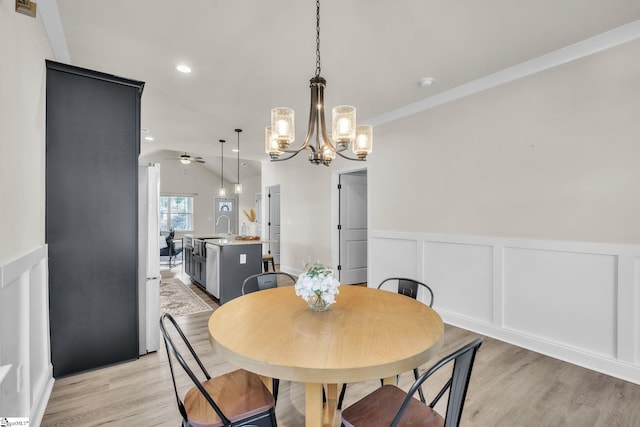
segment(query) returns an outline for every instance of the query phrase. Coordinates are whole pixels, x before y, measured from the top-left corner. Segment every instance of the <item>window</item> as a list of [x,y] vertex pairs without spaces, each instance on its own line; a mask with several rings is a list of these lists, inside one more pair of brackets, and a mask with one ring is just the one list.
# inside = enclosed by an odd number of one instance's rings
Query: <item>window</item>
[[172,229],[176,231],[193,231],[193,196],[169,195],[162,195],[160,198],[160,230],[168,232]]

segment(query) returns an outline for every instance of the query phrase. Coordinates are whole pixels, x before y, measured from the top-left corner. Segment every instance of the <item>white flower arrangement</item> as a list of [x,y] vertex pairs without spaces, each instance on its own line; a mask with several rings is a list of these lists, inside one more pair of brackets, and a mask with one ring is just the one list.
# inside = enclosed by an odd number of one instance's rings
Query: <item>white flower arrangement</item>
[[307,301],[312,308],[316,310],[323,310],[328,308],[331,304],[335,303],[335,297],[339,292],[339,282],[333,275],[333,271],[320,263],[316,263],[311,265],[305,264],[306,272],[299,275],[295,287],[296,295],[300,296]]

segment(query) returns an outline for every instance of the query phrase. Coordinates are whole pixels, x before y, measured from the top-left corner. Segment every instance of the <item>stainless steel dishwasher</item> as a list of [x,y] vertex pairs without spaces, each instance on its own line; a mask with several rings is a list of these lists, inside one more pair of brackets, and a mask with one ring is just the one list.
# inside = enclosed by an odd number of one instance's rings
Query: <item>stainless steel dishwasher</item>
[[216,298],[220,299],[220,246],[211,243],[207,243],[205,248],[206,252],[206,288],[207,292]]

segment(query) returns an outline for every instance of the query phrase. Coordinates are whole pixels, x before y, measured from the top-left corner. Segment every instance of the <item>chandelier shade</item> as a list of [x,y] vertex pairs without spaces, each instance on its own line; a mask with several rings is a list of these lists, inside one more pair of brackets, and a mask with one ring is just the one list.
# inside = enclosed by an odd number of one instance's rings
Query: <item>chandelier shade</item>
[[[271,109],[271,118],[270,125],[265,128],[265,151],[270,157],[272,161],[279,161],[291,159],[304,150],[309,150],[309,161],[314,164],[323,164],[328,166],[337,155],[350,160],[364,161],[372,151],[372,126],[364,127],[359,131],[360,127],[356,123],[356,108],[348,105],[335,106],[332,110],[332,130],[330,138],[326,128],[325,115],[324,90],[326,86],[326,80],[320,76],[321,67],[320,54],[320,1],[316,0],[316,72],[314,77],[310,79],[310,87],[311,91],[309,120],[307,133],[303,143],[299,148],[290,148],[295,139],[295,111],[286,107],[279,107]],[[344,154],[350,145],[356,157],[350,157]],[[286,154],[289,156],[280,157]]]
[[356,132],[356,110],[354,106],[343,105],[332,108],[332,137],[337,149],[342,150],[346,149],[349,143],[355,140]]
[[352,146],[352,150],[355,155],[359,158],[365,159],[372,151],[373,133],[373,127],[370,125],[358,125],[356,129],[356,135],[355,142]]

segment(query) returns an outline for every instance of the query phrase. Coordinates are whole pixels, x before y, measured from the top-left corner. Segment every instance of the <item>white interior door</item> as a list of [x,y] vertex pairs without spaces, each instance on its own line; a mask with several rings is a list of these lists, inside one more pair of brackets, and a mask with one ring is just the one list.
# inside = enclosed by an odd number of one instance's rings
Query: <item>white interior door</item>
[[268,212],[267,221],[267,225],[268,239],[276,242],[271,244],[270,242],[268,252],[274,257],[274,261],[276,264],[280,264],[280,245],[281,241],[280,230],[280,185],[267,187]]
[[339,279],[341,283],[348,284],[363,283],[367,281],[367,179],[366,170],[340,175],[339,186],[339,248]]

